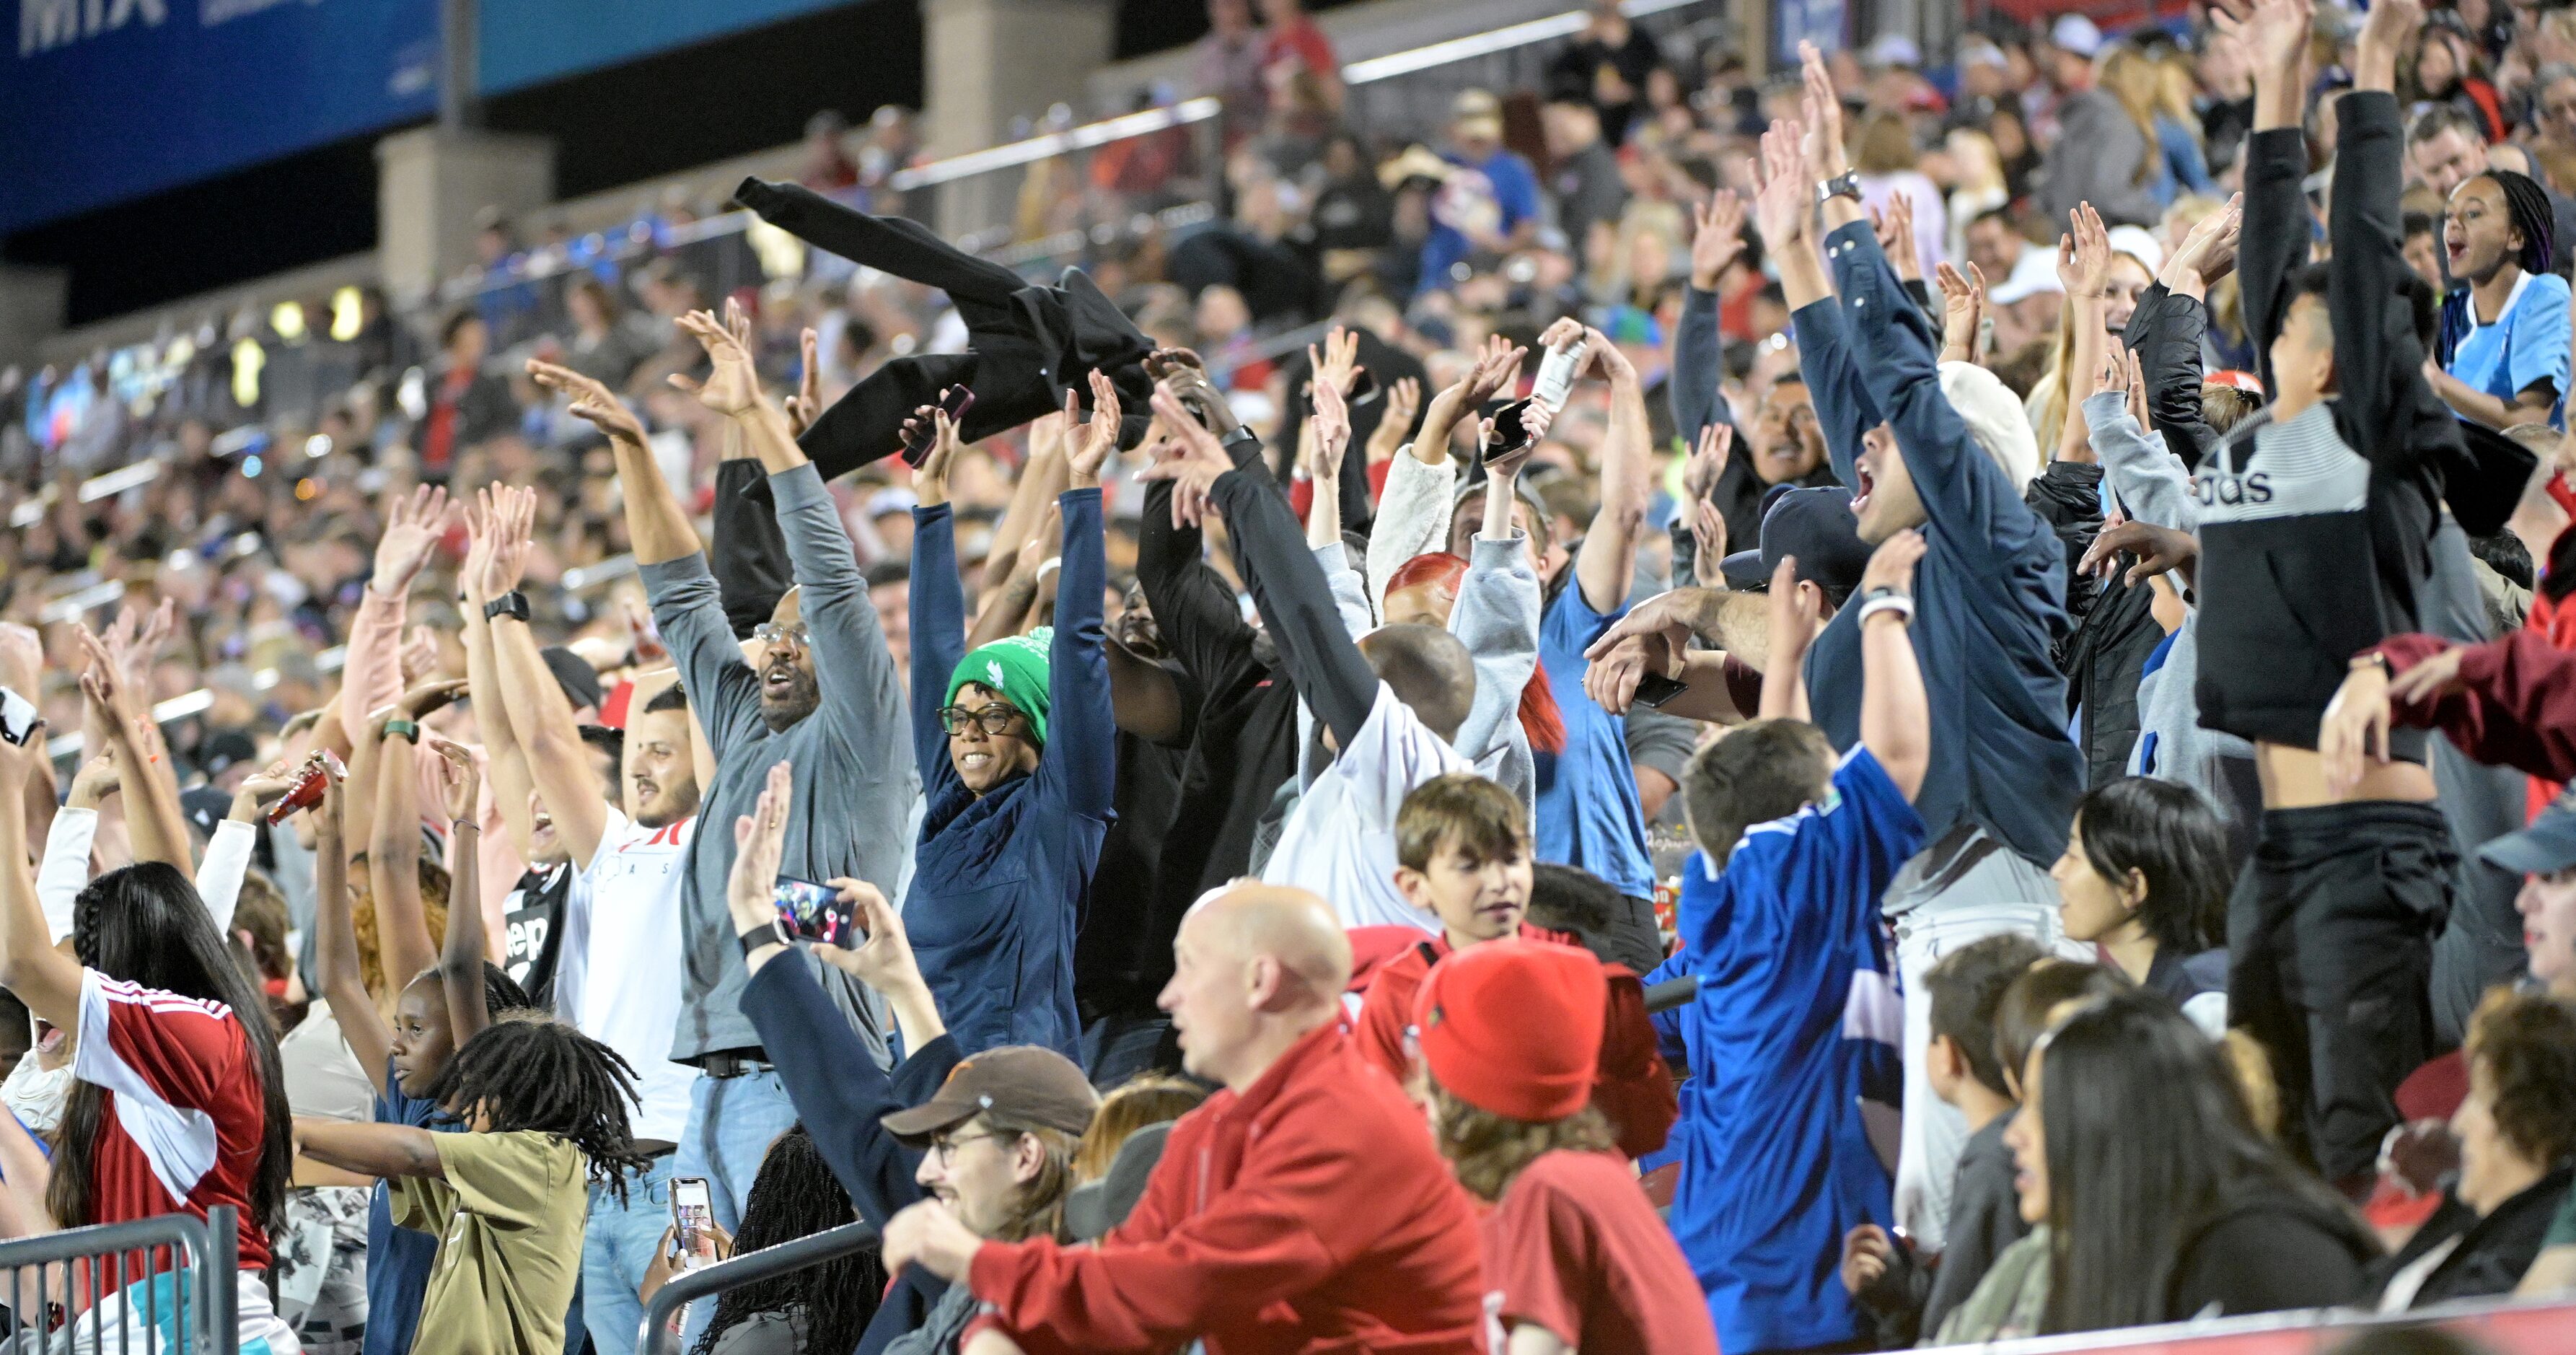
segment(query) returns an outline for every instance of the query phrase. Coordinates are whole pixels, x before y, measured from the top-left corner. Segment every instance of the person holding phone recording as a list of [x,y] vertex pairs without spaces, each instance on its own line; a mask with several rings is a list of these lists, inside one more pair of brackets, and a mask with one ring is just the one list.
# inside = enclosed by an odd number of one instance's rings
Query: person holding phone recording
[[[1064,531],[1055,625],[967,650],[965,601],[958,573],[946,478],[960,448],[957,425],[937,406],[919,410],[906,433],[931,439],[918,475],[910,598],[914,753],[928,802],[906,907],[920,960],[961,1051],[969,1056],[1004,1044],[1038,1045],[1072,1057],[1080,1046],[1071,961],[1077,912],[1112,817],[1115,730],[1102,619],[1106,567],[1099,476],[1121,428],[1119,394],[1105,377],[1093,376],[1094,411],[1067,454],[1071,485],[1059,498]],[[1079,410],[1067,396],[1068,425]]]

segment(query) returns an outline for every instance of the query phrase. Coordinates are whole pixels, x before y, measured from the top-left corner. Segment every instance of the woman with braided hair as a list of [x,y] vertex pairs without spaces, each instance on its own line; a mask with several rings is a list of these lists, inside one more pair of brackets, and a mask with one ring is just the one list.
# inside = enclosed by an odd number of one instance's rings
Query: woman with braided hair
[[624,1175],[648,1165],[631,1138],[626,1109],[632,1098],[633,1070],[609,1047],[537,1012],[505,1013],[455,1052],[436,1091],[438,1101],[466,1126],[465,1132],[441,1132],[405,1125],[298,1120],[294,1126],[300,1152],[326,1164],[390,1180],[396,1223],[441,1236],[412,1349],[418,1355],[556,1355],[578,1277],[589,1182],[622,1195]]
[[2436,365],[2426,375],[2441,398],[2463,418],[2499,430],[2530,421],[2563,424],[2563,397],[2569,381],[2568,282],[2550,271],[2555,261],[2552,210],[2545,189],[2524,174],[2492,169],[2463,180],[2450,195],[2443,232],[2447,271],[2454,284],[2443,304]]

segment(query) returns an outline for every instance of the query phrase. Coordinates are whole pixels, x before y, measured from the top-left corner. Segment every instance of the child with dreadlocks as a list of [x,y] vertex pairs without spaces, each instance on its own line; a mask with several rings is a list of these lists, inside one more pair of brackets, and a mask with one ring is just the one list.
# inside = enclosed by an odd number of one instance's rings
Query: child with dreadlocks
[[[421,817],[412,800],[414,747],[398,726],[377,725],[361,736],[378,740],[381,756],[366,760],[382,785],[332,783],[310,815],[315,833],[316,947],[319,988],[341,1038],[376,1082],[373,1123],[425,1128],[442,1119],[436,1092],[458,1047],[489,1023],[488,1013],[527,1007],[530,998],[500,967],[483,962],[482,915],[475,889],[479,836],[471,809],[477,789],[470,759],[461,765],[435,744],[451,817],[467,826],[455,834],[458,896],[445,914],[445,954],[480,979],[451,1015],[451,992],[442,979],[447,959],[422,969],[391,996],[389,1021],[366,979],[358,938],[342,812],[345,801],[391,787],[376,809],[398,823],[414,823]],[[370,1201],[366,1281],[368,1308],[361,1355],[397,1355],[411,1348],[438,1248],[438,1233],[396,1226],[391,1187],[379,1182]],[[427,925],[413,872],[393,872],[375,895],[379,939],[397,941],[383,953],[425,954]]]
[[2563,425],[2563,399],[2569,383],[2569,282],[2551,271],[2555,258],[2552,209],[2545,190],[2531,178],[2509,170],[2491,169],[2461,182],[2450,194],[2441,234],[2453,288],[2443,300],[2437,354],[2439,371],[2430,375],[2435,392],[2463,418],[2500,430],[2530,421]]
[[[299,1151],[319,1162],[388,1179],[391,1223],[439,1238],[424,1277],[410,1349],[431,1355],[549,1355],[558,1350],[577,1277],[589,1177],[615,1184],[619,1170],[642,1165],[625,1117],[632,1070],[610,1049],[532,1012],[506,1013],[494,1024],[494,994],[525,1001],[485,958],[479,906],[461,897],[451,910],[441,960],[405,990],[397,1006],[397,1030],[389,1036],[361,992],[349,993],[353,942],[325,907],[326,987],[348,1038],[382,1057],[389,1070],[385,1091],[461,1123],[466,1132],[432,1131],[430,1113],[410,1123],[349,1124],[298,1119]],[[464,749],[433,740],[454,829],[458,887],[471,892],[477,832],[470,812],[479,789]],[[325,818],[320,859],[322,895],[336,903],[336,823]],[[408,744],[399,730],[387,743]]]

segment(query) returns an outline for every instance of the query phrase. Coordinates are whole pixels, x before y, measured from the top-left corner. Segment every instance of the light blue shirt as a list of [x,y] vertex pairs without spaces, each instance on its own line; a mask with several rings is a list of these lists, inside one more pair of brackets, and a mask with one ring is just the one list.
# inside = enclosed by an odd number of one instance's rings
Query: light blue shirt
[[2568,317],[2570,285],[2555,274],[2523,275],[2494,323],[2477,324],[2458,340],[2448,372],[2468,386],[2508,402],[2536,383],[2550,381],[2557,393],[2548,418],[2553,426],[2563,428],[2570,364]]

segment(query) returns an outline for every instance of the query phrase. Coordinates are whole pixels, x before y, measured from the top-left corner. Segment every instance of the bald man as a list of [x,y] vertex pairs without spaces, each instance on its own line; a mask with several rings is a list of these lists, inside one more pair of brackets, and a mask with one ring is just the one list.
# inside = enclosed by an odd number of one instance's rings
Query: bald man
[[911,1263],[967,1285],[992,1311],[969,1330],[969,1349],[1031,1352],[1172,1349],[1202,1337],[1213,1355],[1250,1351],[1474,1352],[1480,1348],[1482,1278],[1474,1212],[1394,1081],[1360,1056],[1338,1023],[1338,996],[1349,979],[1350,951],[1332,907],[1304,889],[1244,882],[1204,899],[1186,918],[1175,941],[1176,973],[1159,998],[1178,1031],[1188,1070],[1225,1087],[1176,1125],[1136,1210],[1095,1248],[1067,1248],[1045,1238],[1010,1245],[978,1239],[933,1201],[903,1211],[887,1227],[884,1259],[892,1270]]

